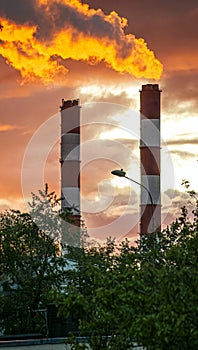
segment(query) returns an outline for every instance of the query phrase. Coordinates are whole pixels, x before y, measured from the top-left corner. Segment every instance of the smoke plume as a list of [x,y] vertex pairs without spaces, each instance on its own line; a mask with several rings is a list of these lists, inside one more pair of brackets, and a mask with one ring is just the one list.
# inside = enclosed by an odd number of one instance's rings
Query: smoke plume
[[100,62],[104,62],[110,68],[120,73],[127,73],[138,78],[159,79],[162,72],[162,65],[155,57],[154,53],[148,49],[147,45],[142,38],[137,38],[132,34],[125,34],[124,29],[127,25],[127,20],[121,17],[114,11],[107,15],[100,9],[95,10],[77,0],[34,0],[29,1],[21,0],[17,0],[17,6],[16,8],[11,0],[2,0],[2,5],[0,13],[0,40],[1,44],[0,49],[0,54],[5,58],[6,62],[20,72],[23,82],[40,79],[47,84],[63,76],[68,73],[67,62],[68,59],[87,62],[89,64],[94,65]]

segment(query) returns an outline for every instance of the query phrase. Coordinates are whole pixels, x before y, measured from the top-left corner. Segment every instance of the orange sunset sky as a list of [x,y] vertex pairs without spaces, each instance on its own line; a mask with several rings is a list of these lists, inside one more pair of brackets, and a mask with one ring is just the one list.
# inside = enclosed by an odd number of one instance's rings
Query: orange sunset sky
[[91,0],[87,1],[71,0],[0,0],[0,132],[1,154],[0,191],[0,209],[17,208],[24,210],[28,195],[27,190],[37,191],[40,184],[48,183],[51,190],[60,191],[59,155],[59,137],[60,133],[59,108],[62,99],[80,99],[82,118],[82,199],[85,222],[91,235],[99,239],[110,235],[118,237],[135,236],[138,230],[139,189],[127,183],[113,179],[110,173],[113,168],[124,168],[129,176],[139,181],[139,150],[138,146],[139,120],[139,92],[142,84],[157,83],[162,90],[161,118],[162,142],[162,222],[164,226],[176,217],[181,206],[189,201],[181,185],[182,179],[189,180],[193,189],[198,190],[197,178],[198,172],[197,154],[198,148],[198,100],[197,96],[198,66],[198,9],[197,0],[166,1],[152,0],[109,1],[103,0]]

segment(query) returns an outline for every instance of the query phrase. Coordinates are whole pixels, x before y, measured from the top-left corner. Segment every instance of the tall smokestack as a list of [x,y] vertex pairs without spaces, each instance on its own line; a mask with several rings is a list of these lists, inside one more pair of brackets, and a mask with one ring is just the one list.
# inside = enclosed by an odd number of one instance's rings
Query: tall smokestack
[[61,168],[61,189],[62,205],[62,209],[66,208],[71,211],[72,218],[77,226],[80,226],[80,161],[80,111],[79,100],[66,100],[62,99],[62,105],[60,106],[61,114],[61,154],[60,158]]
[[[158,84],[148,84],[146,85],[142,85],[142,89],[140,92],[140,110],[141,114],[140,149],[141,171],[141,220],[140,235],[148,233],[155,232],[161,228],[161,207],[160,184],[160,95],[161,91],[159,88]],[[148,190],[147,192],[143,186],[145,186]]]

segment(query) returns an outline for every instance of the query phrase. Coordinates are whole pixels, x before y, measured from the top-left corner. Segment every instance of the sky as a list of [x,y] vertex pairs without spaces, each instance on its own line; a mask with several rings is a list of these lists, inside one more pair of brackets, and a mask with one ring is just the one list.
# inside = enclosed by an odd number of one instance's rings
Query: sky
[[0,189],[0,211],[10,208],[23,209],[29,198],[28,190],[37,191],[47,182],[51,190],[60,191],[59,146],[60,141],[59,108],[62,99],[80,99],[82,119],[82,163],[81,167],[82,187],[82,206],[86,225],[91,236],[100,240],[109,235],[118,238],[127,236],[136,237],[139,229],[139,187],[112,177],[111,170],[124,167],[130,177],[139,182],[139,94],[142,84],[157,83],[162,91],[161,96],[161,127],[162,143],[161,154],[162,226],[166,226],[178,215],[181,206],[189,201],[181,184],[183,179],[189,180],[192,189],[198,190],[197,178],[198,172],[197,154],[198,148],[198,100],[197,96],[198,66],[197,26],[198,16],[198,6],[196,0],[167,1],[147,0],[116,1],[94,0],[85,1],[73,0],[0,0],[0,136],[1,156]]

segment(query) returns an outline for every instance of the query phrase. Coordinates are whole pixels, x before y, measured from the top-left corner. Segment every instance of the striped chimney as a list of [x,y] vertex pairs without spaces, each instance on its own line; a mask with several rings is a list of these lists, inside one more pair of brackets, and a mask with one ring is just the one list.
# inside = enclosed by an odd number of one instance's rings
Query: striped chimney
[[[161,228],[161,207],[160,184],[160,97],[161,91],[159,88],[158,84],[148,84],[142,85],[142,89],[140,92],[140,111],[141,115],[140,120],[140,150],[141,172],[141,204],[140,202],[141,210],[141,220],[140,235],[148,233],[155,232]],[[144,187],[148,188],[146,191]]]
[[62,99],[62,105],[60,106],[61,116],[61,153],[60,157],[61,169],[61,187],[62,205],[62,209],[67,208],[71,210],[72,214],[72,218],[77,220],[76,224],[80,225],[80,161],[80,111],[79,100],[66,100]]

